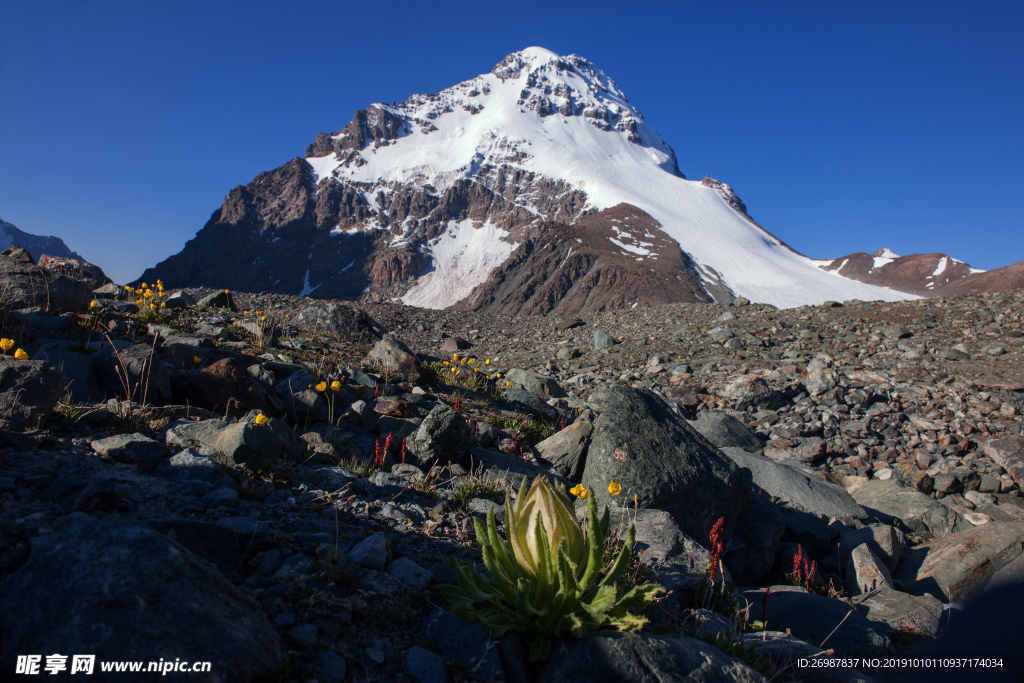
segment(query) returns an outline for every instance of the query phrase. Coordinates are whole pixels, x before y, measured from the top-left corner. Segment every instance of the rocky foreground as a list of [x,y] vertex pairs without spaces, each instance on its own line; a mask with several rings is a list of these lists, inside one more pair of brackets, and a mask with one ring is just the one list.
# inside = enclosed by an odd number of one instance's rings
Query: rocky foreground
[[[15,343],[0,360],[0,676],[13,677],[19,655],[63,655],[92,654],[100,661],[210,661],[210,674],[169,674],[194,680],[239,681],[606,681],[908,680],[914,672],[868,665],[872,657],[971,652],[968,637],[953,643],[957,618],[970,619],[973,602],[1024,578],[1023,291],[887,304],[854,301],[784,311],[739,300],[733,305],[675,304],[565,318],[514,317],[206,290],[132,292],[53,276],[45,302],[28,283],[43,277],[30,263],[0,257],[8,293],[2,337]],[[634,580],[656,580],[670,590],[645,631],[618,638],[607,633],[559,642],[548,662],[527,662],[526,644],[512,634],[496,640],[450,612],[434,585],[456,581],[449,557],[481,564],[471,521],[538,474],[588,491],[638,527]],[[723,519],[722,563],[735,590],[727,599],[710,599],[702,587],[714,548],[712,527]],[[798,659],[844,657],[843,666],[800,668]],[[156,680],[160,675],[120,673],[117,680]],[[969,671],[967,680],[995,680],[986,672]]]

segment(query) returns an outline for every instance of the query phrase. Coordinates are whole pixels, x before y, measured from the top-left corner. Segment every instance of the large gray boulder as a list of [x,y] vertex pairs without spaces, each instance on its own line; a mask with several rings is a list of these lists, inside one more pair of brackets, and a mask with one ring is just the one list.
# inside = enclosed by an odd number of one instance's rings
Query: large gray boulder
[[463,416],[445,404],[439,404],[433,408],[423,420],[418,429],[406,440],[407,462],[426,469],[436,463],[458,463],[468,454],[474,443],[468,424]]
[[578,421],[537,444],[534,448],[540,458],[544,460],[563,476],[573,481],[579,481],[582,474],[587,452],[594,429],[592,424],[587,421]]
[[932,637],[936,635],[941,625],[944,607],[941,601],[929,595],[916,596],[887,587],[878,589],[852,598],[857,610],[877,625],[874,627],[881,632],[919,633]]
[[[57,403],[64,394],[66,386],[66,378],[54,365],[46,361],[36,360],[21,361],[9,356],[0,356],[0,429],[19,432],[45,426]],[[0,262],[8,259],[0,256]]]
[[304,329],[316,332],[326,332],[338,339],[354,342],[367,342],[377,337],[376,326],[371,318],[364,312],[347,305],[335,304],[316,304],[303,309],[295,319],[295,324]]
[[45,360],[54,364],[65,376],[67,380],[67,389],[74,401],[84,403],[96,403],[104,401],[104,397],[98,386],[95,369],[95,354],[86,354],[68,350],[63,343],[59,345],[46,345],[33,355],[33,360]]
[[813,396],[818,396],[836,387],[839,382],[839,376],[834,367],[834,360],[825,354],[821,354],[810,361],[807,368],[807,375],[804,383],[809,394]]
[[366,358],[366,362],[372,370],[381,377],[384,383],[395,383],[400,381],[412,383],[423,383],[433,381],[436,377],[436,373],[431,369],[423,364],[404,343],[391,337],[386,337],[377,342]]
[[276,464],[283,447],[283,442],[268,425],[259,425],[247,423],[233,423],[218,431],[214,440],[215,453],[211,456],[216,462],[231,468],[239,468],[244,467],[256,470],[266,470]]
[[0,287],[4,292],[4,300],[8,308],[15,309],[41,307],[53,313],[82,311],[87,309],[92,298],[92,290],[89,285],[66,276],[40,267],[32,263],[0,255]]
[[706,577],[711,558],[710,552],[685,533],[674,519],[666,512],[661,510],[612,508],[610,512],[610,528],[624,540],[631,523],[636,527],[636,548],[642,555],[642,560],[650,565],[657,575],[657,582],[671,592],[673,600],[683,607],[689,607],[701,579]]
[[843,488],[812,476],[797,468],[784,464],[774,462],[762,456],[732,448],[722,448],[722,452],[738,465],[751,471],[755,485],[771,495],[798,506],[813,514],[822,514],[832,517],[847,517],[861,519],[867,518],[867,513]]
[[693,427],[718,448],[729,447],[743,449],[747,451],[756,451],[762,449],[763,445],[751,428],[733,416],[721,411],[703,411],[693,423]]
[[664,400],[648,390],[639,390],[624,386],[613,386],[605,393],[600,403],[601,415],[595,424],[595,434],[588,453],[581,483],[594,495],[599,508],[610,498],[608,488],[611,481],[619,483],[623,489],[614,502],[636,501],[638,507],[663,509],[670,513],[685,533],[705,545],[709,544],[710,529],[720,517],[725,519],[723,539],[727,539],[735,526],[736,519],[750,497],[752,481],[749,472],[739,468],[674,412]]
[[710,644],[684,636],[599,631],[578,640],[572,637],[560,639],[538,683],[576,683],[580,681],[591,683],[764,683],[764,677],[744,664],[741,660],[730,657]]
[[505,380],[515,384],[520,384],[527,390],[538,395],[543,399],[558,398],[566,398],[568,395],[553,378],[545,376],[518,368],[512,368],[505,375]]
[[57,533],[32,539],[30,560],[0,584],[0,668],[13,672],[16,655],[27,653],[95,654],[97,660],[210,661],[219,681],[245,683],[274,672],[282,665],[283,654],[277,633],[257,606],[242,594],[212,565],[157,531],[129,523],[87,521]]
[[877,523],[842,534],[839,540],[840,564],[845,565],[851,552],[856,548],[865,544],[890,570],[895,568],[899,562],[902,550],[901,545],[900,533],[890,525]]
[[873,479],[855,484],[849,488],[849,493],[868,513],[868,518],[889,525],[895,518],[900,521],[906,530],[916,532],[930,532],[937,538],[953,531],[959,531],[973,528],[971,524],[953,510],[928,496],[893,480],[881,480]]
[[162,406],[172,403],[172,397],[170,381],[165,366],[150,344],[135,344],[119,349],[102,346],[95,362],[95,369],[98,386],[101,391],[134,401],[151,405]]
[[[891,645],[887,637],[878,633],[867,618],[843,601],[809,593],[804,590],[786,586],[772,586],[767,605],[767,618],[771,624],[783,630],[789,629],[795,637],[828,649],[834,649],[837,657],[876,657],[884,655]],[[754,605],[753,613],[759,615],[765,588],[746,590],[742,595]]]
[[893,577],[899,579],[907,591],[916,595],[928,594],[941,600],[963,604],[976,598],[985,590],[995,573],[1024,554],[1024,522],[992,522],[954,534],[949,534],[930,543],[905,550]]
[[90,445],[95,452],[101,455],[110,457],[119,462],[136,465],[142,473],[153,473],[162,459],[167,455],[164,444],[138,433],[120,434],[93,441]]

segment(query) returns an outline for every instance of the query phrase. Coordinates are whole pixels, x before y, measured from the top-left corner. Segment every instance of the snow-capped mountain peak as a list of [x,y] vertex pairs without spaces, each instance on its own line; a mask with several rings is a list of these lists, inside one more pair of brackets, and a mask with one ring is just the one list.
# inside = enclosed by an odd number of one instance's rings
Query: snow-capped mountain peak
[[[300,158],[235,189],[194,242],[162,266],[165,283],[172,267],[188,274],[193,285],[208,276],[210,286],[227,286],[227,271],[255,290],[301,292],[320,297],[394,299],[421,306],[445,307],[472,300],[477,308],[498,307],[511,311],[566,312],[567,291],[584,283],[591,289],[619,283],[614,303],[576,293],[571,299],[589,307],[635,305],[665,300],[666,292],[689,301],[729,300],[736,295],[785,307],[826,300],[907,298],[906,294],[850,280],[825,271],[755,223],[730,185],[717,180],[689,181],[679,170],[675,153],[610,77],[583,57],[531,47],[507,56],[491,70],[439,92],[413,95],[401,103],[378,103],[358,112],[341,130],[320,134]],[[224,254],[226,265],[216,266],[224,229],[252,241],[241,263],[236,250]],[[627,242],[614,228],[629,215],[644,225],[644,233]],[[525,279],[519,289],[495,285],[492,278]],[[545,292],[543,301],[515,301],[522,291]],[[565,250],[550,235],[570,236],[580,247]],[[537,258],[536,248],[563,255],[564,261]]]

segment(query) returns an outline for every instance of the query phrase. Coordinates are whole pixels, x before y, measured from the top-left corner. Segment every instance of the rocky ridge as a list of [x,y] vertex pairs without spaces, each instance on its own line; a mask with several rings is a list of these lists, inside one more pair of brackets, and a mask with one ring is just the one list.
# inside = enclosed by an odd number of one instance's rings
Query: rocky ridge
[[[347,305],[278,294],[192,289],[159,297],[167,314],[140,320],[137,305],[107,286],[95,294],[97,305],[60,316],[14,301],[4,330],[31,359],[5,361],[0,397],[17,395],[29,414],[0,423],[0,667],[12,667],[10,642],[29,643],[33,652],[76,652],[88,644],[102,660],[190,656],[213,661],[222,680],[567,680],[596,657],[610,657],[619,680],[639,680],[639,662],[655,663],[665,681],[700,674],[710,681],[764,680],[750,664],[710,645],[717,635],[748,638],[763,661],[816,653],[824,639],[838,657],[926,652],[945,631],[949,605],[966,606],[995,586],[1020,580],[1024,545],[1023,292],[892,303],[850,301],[783,311],[764,305],[671,304],[563,317],[424,310],[392,304]],[[515,638],[496,641],[448,612],[430,585],[453,580],[447,558],[479,561],[469,521],[493,504],[485,497],[538,474],[569,485],[582,481],[603,501],[608,477],[620,482],[636,523],[644,567],[673,591],[664,603],[671,634],[563,641],[542,671],[526,666]],[[697,489],[731,532],[723,563],[756,618],[767,605],[768,632],[738,636],[729,615],[692,606],[710,557],[709,519],[678,507]],[[94,597],[111,592],[176,597],[135,609]],[[833,669],[814,680],[887,680],[878,670]],[[128,403],[115,364],[133,380],[149,379],[147,399]],[[450,375],[453,352],[460,372],[491,377],[468,384]],[[83,581],[55,591],[68,564]],[[105,634],[81,635],[94,622],[122,625]],[[130,653],[116,635],[138,632]],[[794,557],[805,575],[792,586]],[[339,381],[336,393],[313,385]],[[650,466],[668,462],[657,481]],[[110,557],[124,568],[108,575]]]

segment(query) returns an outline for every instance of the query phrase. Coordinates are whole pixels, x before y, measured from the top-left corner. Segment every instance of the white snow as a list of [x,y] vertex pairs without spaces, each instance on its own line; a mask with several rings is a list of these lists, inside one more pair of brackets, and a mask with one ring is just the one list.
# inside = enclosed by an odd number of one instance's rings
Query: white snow
[[[416,96],[400,106],[377,105],[409,119],[429,120],[439,130],[420,136],[418,124],[411,123],[411,133],[379,148],[362,150],[363,166],[350,165],[345,178],[375,185],[392,182],[430,184],[440,193],[460,178],[473,177],[482,164],[507,165],[565,181],[587,193],[588,209],[602,210],[626,202],[646,211],[700,266],[713,268],[736,295],[782,307],[792,307],[831,299],[896,300],[918,297],[850,280],[818,268],[817,262],[787,249],[732,208],[714,189],[673,175],[670,148],[604,73],[577,62],[573,71],[557,70],[553,62],[562,58],[543,48],[528,48],[517,55],[527,64],[517,78],[500,79],[491,72],[441,92],[435,100]],[[403,299],[404,303],[438,308],[452,304],[464,297],[512,252],[511,245],[498,239],[505,233],[491,225],[476,229],[462,223],[448,228],[457,237],[434,246],[435,271],[425,274]],[[542,117],[518,102],[531,74],[548,79],[541,86],[569,88],[574,112],[593,107],[634,120],[641,144],[628,141],[626,132],[599,129],[581,115],[567,116],[557,113]],[[319,181],[331,175],[341,162],[332,156],[308,159]],[[647,249],[620,244],[621,248],[647,257]],[[462,108],[463,103],[484,106],[475,116]],[[448,105],[452,110],[429,119],[426,114]],[[553,108],[568,100],[548,95]],[[474,98],[465,95],[472,86],[481,92]],[[520,159],[510,155],[510,151],[525,153]]]
[[518,245],[501,240],[510,234],[488,222],[477,227],[471,219],[458,222],[450,220],[446,230],[439,239],[432,243],[430,249],[433,259],[434,270],[421,276],[414,287],[401,298],[405,304],[427,308],[439,309],[452,305],[469,295],[473,288],[486,281],[491,271],[505,261]]
[[943,256],[939,261],[934,272],[932,274],[933,277],[938,276],[943,273],[947,266],[949,261],[948,257]]
[[625,250],[635,254],[644,255],[649,255],[653,252],[642,247],[628,245],[614,238],[608,238],[610,242]]
[[344,272],[351,268],[355,263],[354,259],[352,262],[343,268],[342,268],[340,272]]
[[896,259],[895,258],[879,257],[873,257],[873,263],[872,270],[879,268],[892,262]]
[[300,298],[304,298],[308,296],[318,288],[322,283],[311,287],[309,282],[309,278],[310,272],[308,267],[304,277],[303,284],[304,284],[303,288],[299,295]]
[[881,251],[880,257],[884,258],[893,259],[900,258],[900,256],[888,248],[882,248]]

